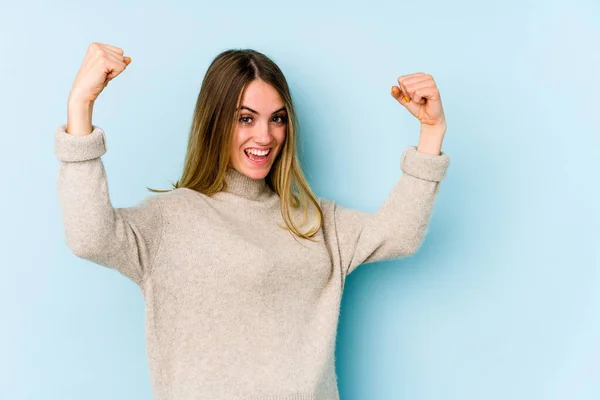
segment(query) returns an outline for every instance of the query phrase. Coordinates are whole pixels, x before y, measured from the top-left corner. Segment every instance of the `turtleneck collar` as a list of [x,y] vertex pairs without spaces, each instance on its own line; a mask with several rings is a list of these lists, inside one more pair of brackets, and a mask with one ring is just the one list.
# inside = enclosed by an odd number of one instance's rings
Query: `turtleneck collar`
[[271,197],[274,192],[268,186],[265,179],[253,179],[238,171],[232,167],[228,167],[226,172],[225,179],[227,186],[225,192],[251,200],[265,200]]

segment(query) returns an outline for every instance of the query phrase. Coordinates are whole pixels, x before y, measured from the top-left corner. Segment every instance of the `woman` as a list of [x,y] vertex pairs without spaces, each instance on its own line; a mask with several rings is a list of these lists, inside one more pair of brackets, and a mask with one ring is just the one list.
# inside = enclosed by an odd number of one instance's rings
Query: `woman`
[[414,254],[423,240],[436,196],[449,164],[449,157],[439,151],[446,127],[439,94],[431,76],[420,73],[400,77],[390,94],[422,122],[419,147],[409,146],[402,155],[400,165],[403,172],[380,209],[374,214],[346,208],[312,193],[302,173],[296,151],[296,115],[287,83],[280,69],[267,56],[252,50],[228,50],[216,56],[205,75],[195,109],[182,176],[169,191],[159,191],[132,208],[112,208],[101,156],[106,152],[105,132],[91,122],[93,104],[104,87],[130,64],[132,58],[124,56],[121,48],[94,42],[89,48],[69,95],[67,123],[55,130],[55,150],[60,162],[58,189],[68,248],[77,256],[116,270],[138,284],[146,301],[147,346],[152,384],[156,399],[339,399],[334,354],[339,308],[346,277],[360,265]]

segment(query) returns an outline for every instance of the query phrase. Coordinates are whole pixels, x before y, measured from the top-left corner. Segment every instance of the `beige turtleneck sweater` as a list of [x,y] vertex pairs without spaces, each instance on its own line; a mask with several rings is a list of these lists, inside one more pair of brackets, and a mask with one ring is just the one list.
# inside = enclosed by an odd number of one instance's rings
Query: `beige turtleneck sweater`
[[[334,358],[338,314],[346,277],[360,265],[414,254],[423,241],[439,187],[449,165],[449,156],[443,153],[434,156],[419,152],[414,146],[407,147],[399,161],[402,173],[386,200],[375,214],[342,207],[334,201],[318,197],[324,216],[324,225],[317,237],[318,243],[295,238],[276,225],[284,225],[278,195],[269,189],[264,180],[254,180],[232,168],[227,171],[227,190],[210,197],[187,188],[179,188],[166,193],[152,194],[135,206],[113,209],[109,196],[106,173],[100,157],[106,152],[106,136],[101,128],[96,125],[87,137],[66,134],[66,123],[55,130],[55,153],[59,159],[58,190],[67,247],[77,256],[118,271],[139,286],[145,299],[147,350],[154,399],[159,400],[225,399],[316,400],[339,400]],[[297,221],[302,221],[302,213],[298,210]]]

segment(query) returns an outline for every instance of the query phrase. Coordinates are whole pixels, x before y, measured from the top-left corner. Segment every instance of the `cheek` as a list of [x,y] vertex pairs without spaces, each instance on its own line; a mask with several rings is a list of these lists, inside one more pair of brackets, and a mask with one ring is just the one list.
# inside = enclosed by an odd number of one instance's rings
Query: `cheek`
[[280,146],[284,143],[287,133],[287,129],[288,128],[284,127],[276,132],[276,139],[277,141]]
[[244,130],[239,127],[237,127],[233,137],[231,151],[235,154],[239,153],[239,151],[242,145],[247,139],[247,135],[244,131]]

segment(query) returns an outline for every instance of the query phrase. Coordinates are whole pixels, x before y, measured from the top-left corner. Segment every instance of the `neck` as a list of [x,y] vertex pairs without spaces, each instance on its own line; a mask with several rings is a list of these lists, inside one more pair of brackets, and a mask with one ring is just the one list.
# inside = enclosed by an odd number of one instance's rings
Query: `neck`
[[251,178],[232,167],[228,167],[227,169],[225,178],[226,184],[225,192],[241,197],[252,200],[265,200],[271,196],[273,192],[266,183],[265,178],[257,179]]

